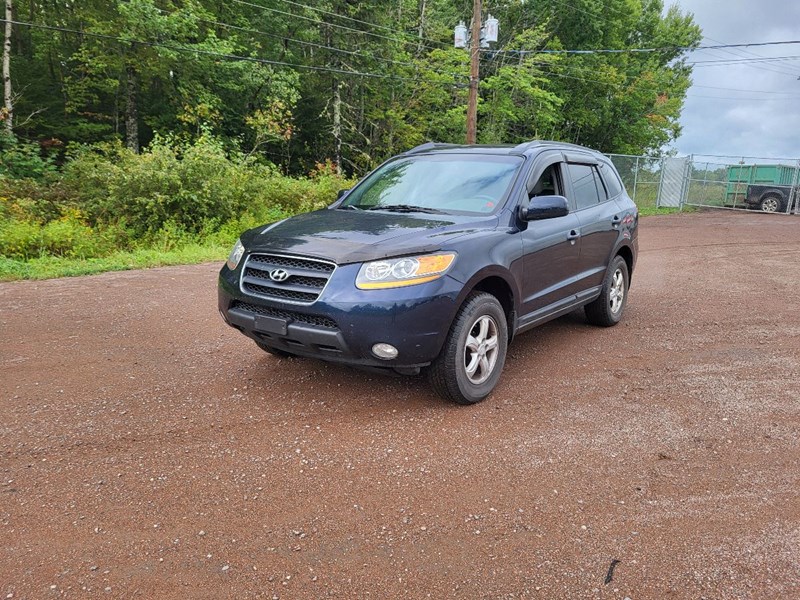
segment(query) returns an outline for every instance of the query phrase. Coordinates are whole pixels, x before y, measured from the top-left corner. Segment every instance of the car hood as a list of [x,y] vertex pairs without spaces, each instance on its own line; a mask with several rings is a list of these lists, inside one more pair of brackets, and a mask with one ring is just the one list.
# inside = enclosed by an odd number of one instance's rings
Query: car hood
[[293,217],[272,225],[251,230],[242,236],[243,243],[249,252],[273,252],[314,257],[331,260],[338,264],[361,262],[414,253],[423,253],[437,251],[445,244],[455,238],[475,231],[494,228],[497,224],[497,216],[483,216],[430,215],[419,213],[394,213],[378,211],[363,211],[325,209]]

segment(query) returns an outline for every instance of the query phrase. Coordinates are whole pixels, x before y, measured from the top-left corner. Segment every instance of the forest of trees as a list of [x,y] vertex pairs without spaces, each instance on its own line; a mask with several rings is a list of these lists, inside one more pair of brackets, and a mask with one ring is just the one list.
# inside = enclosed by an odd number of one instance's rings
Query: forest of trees
[[[390,156],[427,141],[464,143],[471,58],[466,50],[453,48],[453,27],[461,20],[469,22],[472,0],[138,0],[5,0],[3,59],[4,98],[0,113],[0,279],[51,276],[219,258],[244,229],[330,204],[340,190]],[[702,37],[691,17],[656,0],[510,0],[484,3],[484,17],[490,12],[500,20],[499,41],[480,53],[478,143],[514,143],[539,138],[576,142],[607,152],[658,155],[679,133],[679,116],[692,71],[684,58]]]
[[[464,141],[469,52],[453,48],[453,26],[461,20],[469,22],[472,0],[246,0],[14,0],[9,42],[11,91],[1,118],[13,111],[13,135],[59,153],[71,143],[93,143],[119,139],[136,153],[160,134],[189,139],[210,134],[232,148],[279,166],[285,174],[304,174],[326,158],[349,174],[362,174],[388,156],[428,140],[460,143]],[[679,134],[678,120],[692,70],[681,59],[701,38],[700,28],[676,7],[665,10],[662,0],[510,0],[484,3],[484,15],[489,11],[500,20],[500,40],[482,53],[478,135],[479,143],[513,143],[538,137],[575,142],[609,153],[657,153]],[[658,48],[657,52],[567,54],[541,51]]]

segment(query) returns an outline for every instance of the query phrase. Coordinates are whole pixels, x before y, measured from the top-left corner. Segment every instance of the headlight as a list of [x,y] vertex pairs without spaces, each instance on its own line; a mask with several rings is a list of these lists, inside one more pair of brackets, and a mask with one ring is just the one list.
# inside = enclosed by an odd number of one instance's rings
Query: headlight
[[234,270],[238,265],[243,255],[245,249],[240,240],[237,240],[227,260],[227,265],[229,269]]
[[356,279],[356,286],[360,289],[384,289],[414,285],[432,281],[439,278],[445,274],[453,264],[456,257],[456,253],[439,254],[381,260],[363,264]]

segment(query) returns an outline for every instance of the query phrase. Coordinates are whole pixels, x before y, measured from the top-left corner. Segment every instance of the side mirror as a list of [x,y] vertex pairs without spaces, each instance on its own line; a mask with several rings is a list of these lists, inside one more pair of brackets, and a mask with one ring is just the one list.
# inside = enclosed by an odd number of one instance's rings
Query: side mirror
[[541,220],[566,216],[569,212],[568,200],[564,196],[553,195],[551,196],[538,196],[531,198],[528,206],[521,206],[519,210],[519,215],[522,220],[527,221]]
[[339,190],[337,194],[337,200],[341,199],[344,196],[351,190],[349,189],[341,189],[343,190]]

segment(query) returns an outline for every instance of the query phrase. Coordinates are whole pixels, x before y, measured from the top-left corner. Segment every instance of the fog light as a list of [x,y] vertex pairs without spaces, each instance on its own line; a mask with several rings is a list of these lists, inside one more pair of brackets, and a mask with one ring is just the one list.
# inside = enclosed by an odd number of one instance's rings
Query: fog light
[[372,351],[378,358],[390,360],[389,359],[395,359],[398,355],[398,350],[393,346],[389,344],[385,343],[379,343],[372,346]]

